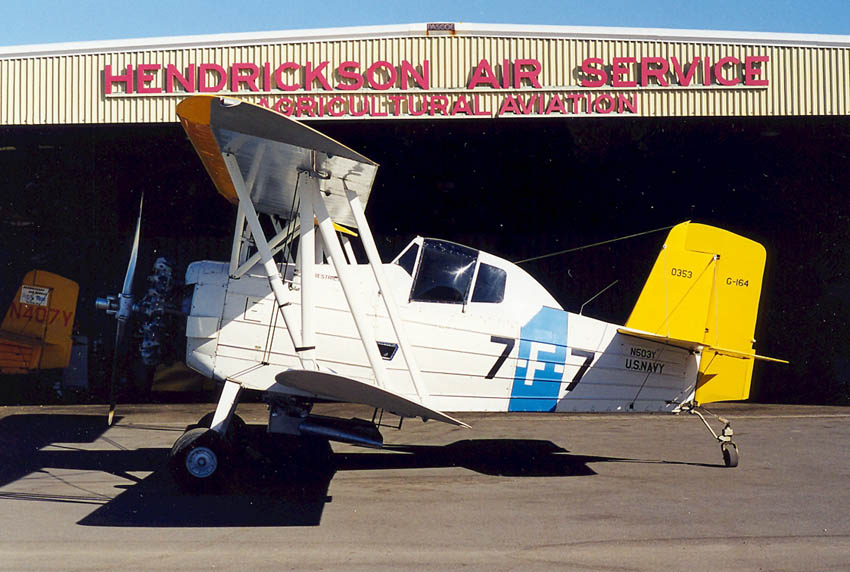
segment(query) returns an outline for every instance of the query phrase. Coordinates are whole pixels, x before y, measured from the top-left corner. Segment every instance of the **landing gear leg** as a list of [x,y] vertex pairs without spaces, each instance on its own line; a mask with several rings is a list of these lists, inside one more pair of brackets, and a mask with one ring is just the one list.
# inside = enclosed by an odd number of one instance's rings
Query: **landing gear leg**
[[242,388],[241,384],[231,381],[227,381],[224,385],[216,410],[210,425],[210,429],[224,435],[228,428],[231,419],[238,403],[238,398]]
[[[732,468],[738,466],[739,458],[737,445],[731,440],[734,434],[729,421],[693,404],[691,404],[686,410],[691,414],[697,415],[716,440],[720,443],[721,450],[725,466]],[[720,433],[715,432],[704,416],[700,409],[713,416],[724,425]]]

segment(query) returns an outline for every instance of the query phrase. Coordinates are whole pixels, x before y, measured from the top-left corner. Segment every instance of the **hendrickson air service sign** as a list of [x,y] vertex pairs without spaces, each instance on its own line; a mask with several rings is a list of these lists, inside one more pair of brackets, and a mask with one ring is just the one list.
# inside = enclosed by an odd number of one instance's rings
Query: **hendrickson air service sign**
[[[771,78],[767,77],[768,55],[729,53],[716,58],[700,55],[687,58],[647,56],[586,57],[563,73],[553,73],[545,59],[525,58],[494,61],[487,59],[472,61],[461,73],[439,74],[440,61],[425,59],[417,61],[344,61],[335,64],[330,61],[238,62],[224,65],[207,60],[179,66],[171,63],[131,64],[118,68],[106,64],[101,75],[104,97],[178,97],[196,93],[231,95],[245,98],[290,116],[305,119],[366,118],[454,118],[565,117],[613,115],[642,115],[641,108],[649,94],[664,92],[766,91]],[[454,85],[435,85],[435,78],[464,77]],[[548,77],[570,77],[569,85],[549,85]]]

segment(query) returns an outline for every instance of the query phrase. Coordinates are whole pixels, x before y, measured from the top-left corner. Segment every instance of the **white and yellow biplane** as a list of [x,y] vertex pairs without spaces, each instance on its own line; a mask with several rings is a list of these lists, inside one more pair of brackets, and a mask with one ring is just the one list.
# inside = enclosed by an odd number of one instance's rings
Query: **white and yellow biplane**
[[[185,281],[194,288],[187,324],[186,362],[191,368],[224,384],[213,418],[181,436],[172,449],[170,468],[179,482],[190,487],[215,481],[228,471],[226,454],[242,421],[234,414],[242,390],[260,390],[270,409],[268,431],[380,447],[383,441],[376,423],[311,415],[313,404],[324,401],[355,402],[405,418],[420,418],[464,426],[456,412],[698,412],[699,404],[748,398],[754,360],[753,340],[766,253],[760,244],[718,228],[685,222],[672,228],[625,327],[567,312],[535,279],[515,264],[485,252],[443,240],[417,237],[390,264],[381,261],[364,211],[379,165],[311,128],[268,109],[229,98],[194,95],[177,106],[180,120],[220,194],[238,208],[230,261],[191,263]],[[705,422],[720,444],[726,466],[735,466],[739,458],[728,423],[718,434]],[[356,237],[369,263],[358,262],[352,241]]]

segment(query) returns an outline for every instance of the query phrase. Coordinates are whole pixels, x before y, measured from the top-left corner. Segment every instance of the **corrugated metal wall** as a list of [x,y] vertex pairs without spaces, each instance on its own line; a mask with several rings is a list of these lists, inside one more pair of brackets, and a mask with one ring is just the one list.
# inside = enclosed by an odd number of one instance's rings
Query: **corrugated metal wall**
[[[123,94],[121,85],[115,85],[115,93],[104,95],[104,66],[111,65],[114,74],[141,64],[173,65],[184,71],[189,64],[216,63],[228,69],[232,63],[299,63],[328,61],[329,72],[346,60],[362,62],[361,73],[374,61],[385,60],[397,65],[404,59],[418,66],[425,60],[430,61],[431,94],[449,94],[451,102],[461,94],[477,95],[478,117],[498,115],[508,95],[517,94],[526,104],[534,93],[542,95],[545,103],[536,103],[530,113],[538,115],[556,93],[566,100],[569,94],[609,94],[616,98],[620,94],[638,101],[633,116],[844,115],[850,113],[850,49],[843,47],[725,44],[664,41],[471,36],[403,37],[271,44],[264,45],[78,54],[0,59],[0,124],[18,125],[166,122],[175,121],[174,107],[185,94]],[[742,60],[748,55],[769,56],[762,73],[769,86],[703,86],[699,71],[692,86],[616,88],[611,87],[585,88],[579,86],[580,65],[586,57],[601,58],[608,65],[616,56],[676,58],[685,63],[696,57],[710,57],[712,62],[729,55]],[[465,89],[476,65],[485,58],[496,68],[503,60],[537,59],[542,63],[541,88],[517,90],[480,86],[472,91]],[[391,112],[393,104],[387,96],[425,94],[419,89],[376,91],[367,87],[356,91],[324,92],[318,86],[307,92],[239,93],[257,103],[264,96],[272,105],[281,98],[345,96],[376,96],[372,116]],[[164,86],[165,73],[161,69],[152,85]],[[557,115],[574,118],[586,113]],[[514,117],[518,113],[501,113],[501,117]],[[423,117],[443,117],[426,113]]]

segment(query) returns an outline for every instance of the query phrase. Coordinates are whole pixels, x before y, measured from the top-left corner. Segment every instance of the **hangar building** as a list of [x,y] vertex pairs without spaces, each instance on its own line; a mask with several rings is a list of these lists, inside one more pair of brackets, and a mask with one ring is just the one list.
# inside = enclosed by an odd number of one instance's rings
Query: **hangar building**
[[425,23],[408,25],[75,43],[0,48],[0,224],[5,301],[28,269],[39,266],[70,276],[82,284],[77,325],[90,336],[110,328],[93,310],[93,297],[114,291],[122,277],[139,194],[146,194],[143,264],[164,253],[183,264],[196,258],[226,258],[234,212],[214,191],[175,117],[175,105],[189,93],[235,95],[307,122],[382,164],[367,213],[387,257],[416,234],[444,237],[518,260],[629,235],[641,236],[530,262],[526,266],[572,312],[616,279],[619,283],[585,308],[585,314],[622,323],[632,308],[664,234],[642,234],[686,219],[715,224],[765,243],[769,255],[756,345],[758,353],[791,359],[791,366],[758,365],[755,380],[758,400],[840,402],[850,400],[850,251],[850,174],[850,36],[838,36],[673,30]]

